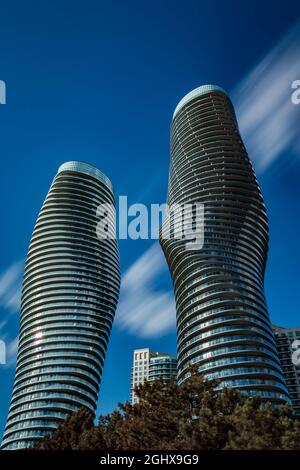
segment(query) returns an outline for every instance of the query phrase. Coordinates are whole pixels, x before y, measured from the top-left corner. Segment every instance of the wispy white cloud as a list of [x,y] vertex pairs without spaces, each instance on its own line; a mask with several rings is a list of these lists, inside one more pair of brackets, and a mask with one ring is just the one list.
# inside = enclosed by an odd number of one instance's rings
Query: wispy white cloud
[[5,366],[7,367],[11,367],[15,366],[17,356],[18,346],[18,336],[17,336],[11,340],[8,343],[7,341],[6,352],[6,362]]
[[21,290],[22,284],[23,261],[19,261],[13,263],[0,274],[0,307],[1,307],[11,312],[14,312],[18,310],[20,305]]
[[12,328],[11,321],[12,317],[8,314],[18,311],[20,306],[20,302],[23,270],[23,261],[16,261],[0,273],[0,308],[6,312],[3,319],[0,323],[0,339],[4,342],[5,346],[6,354],[4,367],[13,367],[16,361],[18,342],[18,336],[14,337],[11,335],[15,334],[15,327]]
[[157,241],[126,271],[122,278],[120,301],[116,318],[116,323],[121,329],[125,329],[131,333],[139,337],[155,337],[160,336],[168,332],[174,327],[175,321],[175,306],[173,298],[173,292],[168,290],[163,290],[159,285],[161,277],[167,270],[167,265],[160,247]]
[[247,148],[257,171],[262,174],[276,159],[286,154],[299,153],[300,149],[300,134],[299,130],[300,112],[300,106],[292,103],[291,98],[293,81],[300,79],[300,21],[249,74],[245,79],[241,81],[231,95],[236,109],[240,129]]

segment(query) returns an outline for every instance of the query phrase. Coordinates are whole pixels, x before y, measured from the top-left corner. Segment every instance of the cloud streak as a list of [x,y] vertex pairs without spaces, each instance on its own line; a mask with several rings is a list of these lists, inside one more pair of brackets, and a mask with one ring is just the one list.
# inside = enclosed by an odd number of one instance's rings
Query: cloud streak
[[293,81],[300,79],[300,21],[249,74],[245,79],[241,81],[231,95],[237,112],[237,116],[241,132],[250,156],[258,173],[262,173],[280,157],[288,153],[298,154],[300,150],[300,134],[299,130],[300,106],[292,103],[291,96],[293,91],[291,87]]
[[12,367],[15,365],[18,345],[18,336],[12,337],[13,333],[12,329],[15,330],[12,326],[11,320],[13,320],[12,316],[8,314],[17,312],[20,307],[20,303],[23,272],[23,261],[18,261],[13,263],[0,273],[0,309],[5,311],[5,316],[0,323],[0,340],[4,342],[6,351],[5,358],[5,364],[1,367]]
[[19,261],[13,263],[0,274],[0,307],[11,312],[15,312],[19,309],[20,305],[21,291],[22,284],[23,266],[23,261]]
[[127,330],[130,333],[142,338],[154,338],[165,334],[174,328],[175,322],[175,306],[172,292],[168,290],[163,290],[159,286],[161,278],[167,272],[167,266],[159,244],[155,243],[125,272],[122,278],[120,301],[116,318],[116,323],[119,328]]
[[9,367],[14,367],[16,363],[18,348],[18,336],[16,336],[16,337],[6,343],[6,360],[5,367],[11,368]]

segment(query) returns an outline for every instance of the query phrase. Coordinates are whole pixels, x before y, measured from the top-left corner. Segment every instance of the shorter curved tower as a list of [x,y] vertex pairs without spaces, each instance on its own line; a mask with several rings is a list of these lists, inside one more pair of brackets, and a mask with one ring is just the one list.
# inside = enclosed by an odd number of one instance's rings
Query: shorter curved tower
[[59,168],[38,217],[31,240],[27,257],[22,291],[20,332],[17,365],[12,398],[1,449],[18,449],[30,447],[57,428],[67,415],[83,406],[95,412],[101,376],[111,329],[118,300],[120,280],[118,247],[115,240],[98,240],[96,233],[97,219],[96,215],[99,204],[108,204],[113,210],[115,205],[111,183],[106,176],[97,169],[87,164],[78,162],[67,162]]

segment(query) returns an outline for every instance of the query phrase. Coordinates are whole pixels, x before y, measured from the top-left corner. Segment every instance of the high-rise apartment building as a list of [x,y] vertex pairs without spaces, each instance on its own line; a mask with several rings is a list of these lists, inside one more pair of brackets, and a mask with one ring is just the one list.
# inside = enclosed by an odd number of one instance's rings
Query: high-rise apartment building
[[295,414],[300,415],[300,327],[296,328],[285,328],[274,325],[272,326],[274,334],[280,361],[292,404]]
[[138,349],[133,351],[133,361],[131,383],[131,403],[134,404],[138,402],[138,398],[133,389],[140,384],[144,383],[146,381],[153,381],[157,379],[162,379],[166,381],[172,377],[176,377],[177,371],[177,361],[176,356],[152,351],[148,347],[143,349]]
[[167,236],[166,227],[174,227],[178,212],[172,213],[164,221],[160,236],[161,245],[169,266],[175,291],[177,316],[178,384],[187,378],[189,365],[196,364],[208,379],[219,378],[221,387],[234,387],[249,395],[259,395],[274,402],[289,401],[288,394],[280,364],[266,304],[263,285],[268,246],[268,225],[265,206],[255,174],[241,138],[233,106],[227,94],[219,86],[205,85],[190,92],[180,101],[174,112],[171,129],[171,155],[168,192],[168,202],[169,206],[202,203],[204,207],[204,225],[201,230],[204,241],[202,249],[188,249],[186,240]]
[[96,407],[100,381],[110,334],[118,299],[120,281],[118,248],[115,240],[100,239],[96,234],[97,218],[96,212],[99,204],[110,204],[112,221],[114,214],[114,197],[111,184],[107,177],[96,168],[81,162],[67,162],[59,168],[38,217],[32,236],[26,262],[22,292],[18,357],[12,398],[2,444],[2,449],[17,449],[30,447],[57,428],[67,415],[83,406],[94,412]]

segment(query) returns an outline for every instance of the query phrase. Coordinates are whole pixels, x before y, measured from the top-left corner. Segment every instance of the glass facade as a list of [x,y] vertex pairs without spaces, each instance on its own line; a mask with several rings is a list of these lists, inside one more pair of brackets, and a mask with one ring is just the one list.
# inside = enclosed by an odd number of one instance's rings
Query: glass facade
[[97,218],[96,211],[100,203],[115,204],[111,184],[107,177],[94,167],[81,162],[67,162],[59,168],[38,217],[32,236],[26,262],[22,292],[18,357],[12,398],[1,449],[20,449],[32,446],[45,435],[56,429],[69,413],[84,406],[94,412],[96,407],[100,381],[110,334],[118,299],[120,280],[118,247],[115,240],[99,240],[96,235]]
[[268,246],[268,224],[265,206],[255,174],[240,135],[233,106],[228,96],[219,86],[205,85],[192,91],[180,101],[174,112],[171,129],[171,154],[168,193],[168,206],[200,203],[204,204],[204,225],[202,229],[204,244],[201,250],[187,250],[185,240],[165,238],[166,227],[174,227],[174,218],[167,217],[162,226],[160,240],[172,277],[176,301],[177,318],[178,384],[188,376],[188,366],[196,364],[205,377],[220,379],[220,388],[225,386],[234,387],[249,395],[258,395],[276,402],[289,401],[288,393],[280,364],[266,304],[263,285]]
[[149,382],[154,381],[158,379],[168,380],[172,377],[177,377],[177,360],[176,356],[170,355],[165,355],[157,353],[157,355],[151,357],[149,367],[149,379],[148,377]]

